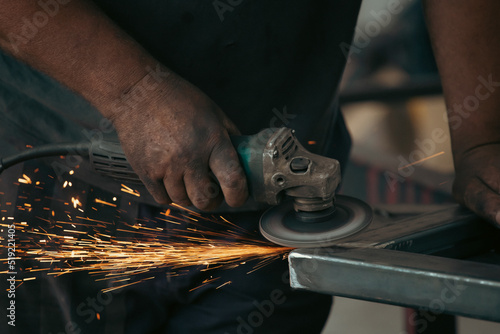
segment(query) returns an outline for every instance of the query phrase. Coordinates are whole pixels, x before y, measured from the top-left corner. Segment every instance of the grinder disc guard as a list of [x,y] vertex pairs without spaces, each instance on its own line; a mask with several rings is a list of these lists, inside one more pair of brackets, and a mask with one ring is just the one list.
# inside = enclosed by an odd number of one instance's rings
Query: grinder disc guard
[[[335,244],[337,240],[344,238],[360,231],[368,225],[372,219],[372,211],[371,207],[362,201],[352,197],[337,195],[335,199],[335,211],[324,218],[322,213],[307,213],[307,219],[300,217],[295,211],[291,200],[265,211],[260,220],[260,231],[265,238],[272,242],[283,246],[299,248],[310,247],[331,246]],[[319,221],[310,221],[316,214]]]

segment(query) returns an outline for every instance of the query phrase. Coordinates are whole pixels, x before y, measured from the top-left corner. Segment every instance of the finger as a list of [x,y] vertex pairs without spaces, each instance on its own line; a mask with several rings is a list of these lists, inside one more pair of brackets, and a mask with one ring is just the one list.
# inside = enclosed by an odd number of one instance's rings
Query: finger
[[210,177],[209,172],[203,173],[187,173],[184,177],[184,182],[186,186],[186,191],[190,200],[196,208],[205,211],[213,210],[219,206],[222,200],[222,192],[219,186],[214,179]]
[[463,199],[464,204],[470,208],[479,215],[500,227],[500,194],[494,190],[480,178],[473,177],[467,186],[465,192]]
[[483,171],[476,177],[486,186],[496,193],[500,193],[500,176],[498,172],[500,168],[500,163],[496,163],[492,160],[488,165],[483,167]]
[[242,168],[239,162],[237,154],[229,139],[225,139],[222,143],[215,147],[211,154],[209,161],[209,165],[212,171],[219,182],[221,188],[225,199],[228,205],[234,207],[240,206],[244,204],[248,196],[248,189],[246,177]]
[[172,203],[172,201],[168,195],[164,185],[163,182],[159,181],[156,182],[152,180],[148,179],[145,180],[141,180],[146,187],[148,191],[153,197],[156,202],[160,204],[168,204]]
[[171,175],[165,177],[163,181],[164,186],[168,195],[171,199],[173,203],[183,206],[191,206],[192,204],[186,192],[184,183],[182,175]]

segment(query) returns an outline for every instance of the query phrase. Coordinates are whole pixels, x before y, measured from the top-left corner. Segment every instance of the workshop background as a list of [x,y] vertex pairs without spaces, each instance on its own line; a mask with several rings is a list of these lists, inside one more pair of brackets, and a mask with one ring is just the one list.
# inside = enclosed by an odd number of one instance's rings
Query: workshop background
[[[426,204],[429,208],[451,202],[451,190],[454,174],[448,127],[446,121],[446,110],[436,66],[434,61],[420,1],[370,0],[363,3],[349,60],[343,79],[341,94],[342,110],[353,140],[351,158],[344,177],[342,192],[364,200],[376,208],[390,211],[396,203],[401,208],[411,210]],[[362,334],[410,334],[415,330],[407,327],[406,319],[412,311],[405,308],[344,298],[335,298],[331,315],[323,334],[351,333]],[[500,333],[500,324],[461,317],[457,317],[458,334],[480,333],[487,334]],[[395,1],[404,9],[398,14],[391,14],[388,10]]]

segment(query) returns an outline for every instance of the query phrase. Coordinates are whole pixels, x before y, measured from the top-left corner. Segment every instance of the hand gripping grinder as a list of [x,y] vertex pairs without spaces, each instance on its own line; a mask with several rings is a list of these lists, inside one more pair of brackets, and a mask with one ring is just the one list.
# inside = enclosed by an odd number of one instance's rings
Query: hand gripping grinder
[[[232,141],[237,151],[249,185],[250,194],[256,202],[273,206],[262,215],[260,222],[260,230],[264,237],[276,244],[292,247],[313,247],[334,245],[335,241],[358,232],[369,224],[372,218],[372,210],[366,203],[354,198],[335,194],[341,179],[340,166],[337,160],[317,155],[306,150],[297,140],[292,129],[285,128],[266,129],[252,136],[233,136]],[[127,162],[120,145],[103,142],[94,142],[90,151],[90,159],[95,170],[100,173],[124,181],[135,181],[139,180]]]
[[[337,160],[314,154],[306,150],[297,140],[292,129],[285,128],[266,129],[252,136],[232,136],[232,141],[237,151],[249,185],[250,194],[256,202],[272,206],[260,218],[260,230],[264,237],[276,244],[295,248],[304,247],[330,246],[335,244],[337,240],[353,234],[361,230],[371,222],[372,210],[366,203],[354,198],[335,194],[341,179],[340,166]],[[100,140],[88,143],[50,145],[38,147],[0,161],[0,172],[14,164],[28,159],[46,156],[69,154],[76,152],[83,155],[88,154],[92,167],[96,172],[119,181],[136,183],[141,181],[129,165],[119,143]]]

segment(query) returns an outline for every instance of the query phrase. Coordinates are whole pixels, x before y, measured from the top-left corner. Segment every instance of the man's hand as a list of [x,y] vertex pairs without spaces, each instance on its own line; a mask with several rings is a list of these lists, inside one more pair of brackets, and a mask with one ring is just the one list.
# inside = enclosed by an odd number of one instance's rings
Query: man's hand
[[456,162],[456,176],[453,190],[455,198],[458,202],[468,207],[484,218],[495,223],[500,227],[500,143],[493,143],[476,147],[471,149],[461,156],[460,160]]
[[238,132],[234,125],[208,97],[183,79],[171,74],[163,90],[155,90],[141,104],[114,117],[114,123],[119,135],[124,150],[130,163],[157,202],[165,204],[172,202],[186,206],[193,205],[202,210],[214,209],[219,205],[223,194],[229,206],[239,206],[244,203],[248,195],[246,179],[243,170],[240,166],[237,154],[228,136]]

